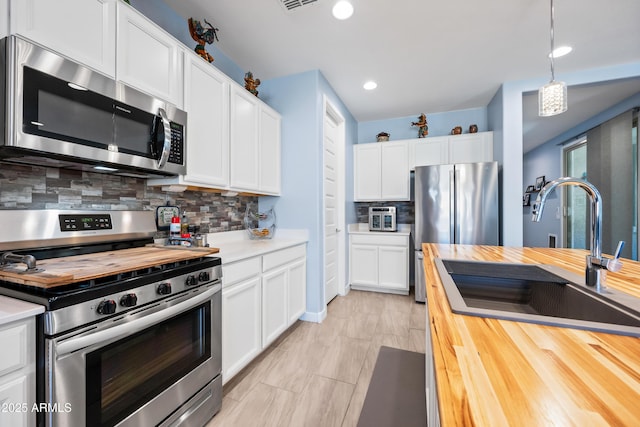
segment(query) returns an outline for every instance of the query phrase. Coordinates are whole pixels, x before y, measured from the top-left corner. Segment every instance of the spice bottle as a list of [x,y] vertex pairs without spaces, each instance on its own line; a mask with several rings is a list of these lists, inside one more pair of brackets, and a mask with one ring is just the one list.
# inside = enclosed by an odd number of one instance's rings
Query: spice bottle
[[172,217],[170,225],[169,235],[170,239],[173,239],[180,238],[181,234],[181,228],[180,219],[177,215]]
[[[187,218],[186,213],[184,210],[182,214],[181,225],[181,234],[183,238],[184,236],[184,235],[189,233],[188,228],[189,230],[189,226]],[[185,236],[188,237],[190,236]]]

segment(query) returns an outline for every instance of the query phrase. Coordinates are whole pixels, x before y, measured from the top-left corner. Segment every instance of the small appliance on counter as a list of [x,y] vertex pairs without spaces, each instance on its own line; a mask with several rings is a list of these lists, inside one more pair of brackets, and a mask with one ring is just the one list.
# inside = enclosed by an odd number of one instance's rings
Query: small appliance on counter
[[396,210],[396,206],[390,206],[388,207],[369,207],[369,231],[397,231]]

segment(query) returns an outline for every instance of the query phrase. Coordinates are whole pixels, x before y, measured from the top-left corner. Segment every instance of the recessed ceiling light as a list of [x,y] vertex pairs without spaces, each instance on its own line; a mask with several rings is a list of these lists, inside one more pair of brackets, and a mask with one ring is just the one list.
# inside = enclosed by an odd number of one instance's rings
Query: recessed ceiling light
[[349,1],[345,0],[339,0],[334,6],[332,10],[333,15],[336,19],[343,20],[347,19],[353,15],[354,9],[352,5]]
[[552,54],[554,59],[565,55],[566,55],[572,51],[572,47],[568,46],[561,46],[557,48],[554,51],[548,55],[550,58]]
[[376,88],[377,88],[377,83],[373,81],[367,81],[363,86],[364,89],[367,90],[372,90]]

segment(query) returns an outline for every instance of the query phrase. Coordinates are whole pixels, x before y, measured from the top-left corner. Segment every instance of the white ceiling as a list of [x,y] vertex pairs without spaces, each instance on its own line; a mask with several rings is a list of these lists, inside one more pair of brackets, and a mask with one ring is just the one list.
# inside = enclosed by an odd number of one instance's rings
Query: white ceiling
[[[324,75],[357,121],[370,121],[486,106],[504,81],[549,78],[549,0],[491,0],[477,1],[453,0],[434,2],[419,0],[350,0],[356,9],[353,18],[340,22],[331,16],[331,9],[336,0],[320,0],[287,12],[279,0],[163,0],[183,18],[206,19],[219,29],[217,46],[241,68],[252,71],[256,77],[265,80],[317,69]],[[640,0],[555,0],[555,46],[570,44],[575,49],[571,54],[556,60],[556,78],[561,81],[563,73],[640,61]],[[640,91],[639,79],[618,83],[569,88],[569,112],[552,118],[537,118],[537,100],[535,94],[524,97],[525,151],[557,135],[608,107]],[[370,93],[362,89],[363,83],[370,79],[378,81],[378,88]]]

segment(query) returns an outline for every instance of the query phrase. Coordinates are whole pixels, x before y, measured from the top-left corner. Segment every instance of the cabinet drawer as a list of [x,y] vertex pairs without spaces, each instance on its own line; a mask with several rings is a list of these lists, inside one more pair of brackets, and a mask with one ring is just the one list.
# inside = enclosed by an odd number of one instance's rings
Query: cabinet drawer
[[235,283],[255,276],[261,274],[261,264],[260,266],[261,257],[257,256],[252,258],[225,265],[225,264],[222,265],[223,279],[223,287],[226,287]]
[[351,235],[351,243],[356,244],[384,245],[396,245],[401,246],[408,245],[408,236],[404,235],[391,235],[387,233],[383,234],[355,234]]
[[27,356],[26,352],[28,335],[28,328],[26,323],[21,323],[0,329],[0,341],[4,350],[0,354],[0,376],[4,375],[23,368],[28,364]]
[[289,248],[270,253],[263,256],[263,272],[267,271],[280,266],[288,263],[299,258],[304,257],[306,252],[305,245],[300,245],[293,247]]

